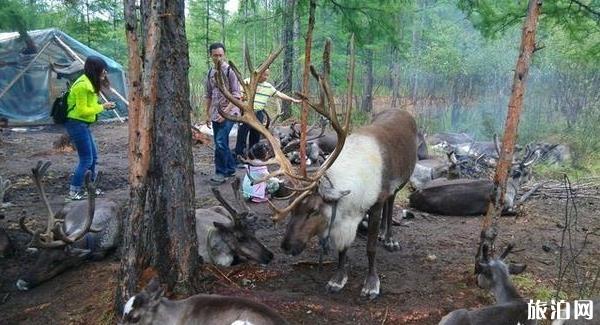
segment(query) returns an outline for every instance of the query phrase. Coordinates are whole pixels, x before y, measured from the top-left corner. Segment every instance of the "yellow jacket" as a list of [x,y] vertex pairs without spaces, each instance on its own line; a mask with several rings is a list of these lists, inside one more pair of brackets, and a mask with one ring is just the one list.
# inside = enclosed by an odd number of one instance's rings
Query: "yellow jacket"
[[67,115],[68,118],[90,123],[96,122],[97,115],[98,114],[105,110],[98,100],[98,95],[94,92],[94,88],[91,82],[87,76],[84,74],[77,79],[71,88],[67,101],[69,109]]

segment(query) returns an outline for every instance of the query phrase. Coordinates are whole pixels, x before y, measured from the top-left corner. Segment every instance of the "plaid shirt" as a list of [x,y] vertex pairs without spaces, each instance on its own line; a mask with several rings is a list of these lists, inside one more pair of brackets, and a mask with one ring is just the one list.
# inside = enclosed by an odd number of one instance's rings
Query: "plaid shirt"
[[[216,68],[211,68],[208,74],[205,85],[205,92],[204,99],[212,99],[210,108],[211,114],[211,120],[216,122],[219,118],[219,114],[218,110],[219,106],[223,108],[228,106],[229,102],[216,86]],[[229,65],[226,63],[222,63],[221,66],[222,75],[226,76],[225,79],[225,83],[232,95],[236,98],[240,99],[241,97],[240,85],[236,76],[232,69],[228,69]],[[239,115],[240,113],[239,108],[235,107],[228,113],[235,115]]]

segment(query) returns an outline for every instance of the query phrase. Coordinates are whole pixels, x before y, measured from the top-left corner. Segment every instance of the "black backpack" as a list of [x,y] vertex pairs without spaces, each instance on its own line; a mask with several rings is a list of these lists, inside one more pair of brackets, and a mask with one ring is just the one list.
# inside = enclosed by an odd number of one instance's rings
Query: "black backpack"
[[52,106],[51,116],[55,124],[64,124],[67,119],[67,115],[69,110],[68,105],[68,97],[70,92],[70,88],[60,96],[55,99]]
[[71,88],[80,81],[79,79],[71,86],[68,81],[67,86],[67,90],[60,96],[55,99],[53,103],[52,108],[50,115],[56,124],[64,124],[67,119],[68,112],[74,108],[74,106],[71,108],[68,107],[68,98]]

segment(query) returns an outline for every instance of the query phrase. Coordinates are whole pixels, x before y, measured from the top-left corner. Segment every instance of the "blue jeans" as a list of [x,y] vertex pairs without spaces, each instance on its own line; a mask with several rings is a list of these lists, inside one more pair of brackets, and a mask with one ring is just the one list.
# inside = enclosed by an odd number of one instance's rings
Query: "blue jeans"
[[212,125],[214,137],[215,149],[215,173],[225,176],[234,174],[236,166],[234,157],[229,147],[229,134],[235,122],[228,120],[226,120],[220,123],[212,121]]
[[[238,127],[238,131],[236,143],[235,154],[246,157],[246,144],[249,133],[249,139],[248,148],[249,150],[252,146],[260,141],[261,134],[256,130],[244,123],[240,123]],[[254,111],[258,120],[262,123],[266,119],[266,114],[264,110]]]
[[69,119],[64,124],[71,141],[76,147],[79,158],[79,163],[75,169],[70,188],[71,191],[77,191],[81,190],[84,180],[85,173],[89,170],[92,172],[92,180],[94,180],[96,176],[97,148],[94,137],[91,132],[90,125],[86,123]]

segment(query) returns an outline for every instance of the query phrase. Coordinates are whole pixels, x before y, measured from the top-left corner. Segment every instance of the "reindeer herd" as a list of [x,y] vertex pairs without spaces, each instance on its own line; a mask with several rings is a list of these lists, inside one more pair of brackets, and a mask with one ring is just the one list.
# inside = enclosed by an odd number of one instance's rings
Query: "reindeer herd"
[[[329,61],[324,59],[323,73],[312,72],[320,86],[319,103],[303,99],[330,124],[334,132],[328,132],[324,124],[310,129],[308,158],[314,167],[305,176],[293,164],[300,157],[295,153],[299,144],[297,127],[268,129],[257,120],[253,113],[252,99],[244,103],[235,99],[219,81],[219,86],[224,95],[242,110],[242,116],[223,115],[233,120],[246,123],[262,133],[272,152],[267,160],[246,160],[248,164],[277,166],[270,174],[254,182],[261,182],[271,177],[280,176],[286,179],[286,187],[292,194],[284,208],[270,202],[275,223],[289,218],[281,245],[282,251],[293,256],[301,253],[316,236],[322,249],[334,248],[338,255],[337,268],[325,286],[328,292],[341,292],[348,281],[347,252],[355,240],[358,226],[364,218],[368,217],[367,254],[368,265],[360,295],[373,300],[381,294],[380,281],[375,260],[379,238],[387,251],[400,250],[400,245],[393,235],[392,220],[397,192],[410,183],[414,190],[410,197],[410,206],[415,210],[446,215],[467,215],[484,213],[494,187],[488,179],[453,179],[464,171],[465,164],[460,159],[478,150],[476,161],[492,165],[497,156],[484,145],[471,147],[465,151],[459,136],[447,136],[435,145],[452,149],[448,159],[431,158],[427,152],[426,139],[418,130],[414,118],[407,111],[395,109],[384,110],[373,115],[371,123],[350,133],[350,108],[343,113],[343,121],[339,121],[329,79]],[[94,184],[88,175],[85,180],[89,195],[87,201],[69,203],[56,213],[52,211],[42,183],[50,163],[39,163],[32,171],[32,178],[49,215],[45,230],[34,230],[24,217],[20,219],[21,228],[32,236],[29,246],[38,259],[18,279],[15,286],[20,290],[28,290],[68,269],[91,259],[101,259],[118,247],[121,230],[122,211],[115,201],[95,197]],[[246,299],[200,294],[175,302],[164,297],[158,280],[154,279],[144,290],[130,299],[123,308],[122,324],[285,324],[285,320],[269,307]],[[254,232],[256,217],[241,198],[238,178],[231,183],[235,203],[228,202],[217,187],[211,190],[221,205],[195,210],[198,254],[204,262],[224,266],[247,262],[267,265],[275,255],[258,240]],[[509,275],[523,271],[525,266],[507,264],[503,261],[512,249],[511,245],[499,258],[490,258],[487,248],[478,263],[477,282],[480,287],[491,291],[496,299],[495,305],[472,310],[455,310],[444,317],[439,324],[532,324],[527,318],[527,304],[512,284]],[[538,150],[528,148],[522,158],[514,163],[508,187],[505,211],[512,212],[519,184],[528,177],[530,165],[542,156]],[[279,54],[275,53],[251,75],[250,83],[241,85],[250,99],[254,98],[258,77]],[[329,43],[323,57],[329,57]]]

